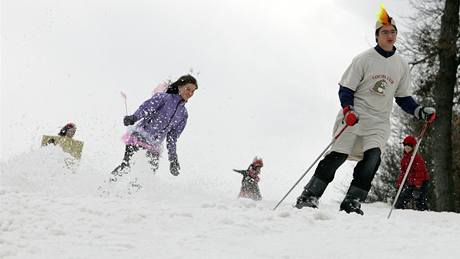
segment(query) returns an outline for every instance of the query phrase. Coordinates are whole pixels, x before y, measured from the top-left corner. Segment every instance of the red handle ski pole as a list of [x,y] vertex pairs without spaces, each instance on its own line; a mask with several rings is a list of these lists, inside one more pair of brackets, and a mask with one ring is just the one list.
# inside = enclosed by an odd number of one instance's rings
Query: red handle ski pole
[[403,178],[399,188],[398,189],[397,193],[389,213],[387,217],[387,219],[389,219],[391,215],[397,201],[402,190],[407,177],[412,165],[421,142],[429,125],[430,124],[435,120],[436,116],[435,112],[429,119],[429,120],[425,122],[419,135],[419,139],[414,149],[408,166],[406,170]]
[[284,196],[273,209],[274,210],[278,209],[277,208],[284,200],[297,185],[305,176],[311,169],[316,163],[323,155],[333,144],[338,138],[345,130],[348,126],[349,125],[345,125],[340,131],[327,146],[315,160],[306,171],[297,181]]

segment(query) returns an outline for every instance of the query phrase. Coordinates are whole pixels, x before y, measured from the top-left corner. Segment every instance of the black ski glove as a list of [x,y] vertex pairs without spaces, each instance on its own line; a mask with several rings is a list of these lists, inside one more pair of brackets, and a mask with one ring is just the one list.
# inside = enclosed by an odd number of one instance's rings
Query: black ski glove
[[414,114],[417,119],[424,120],[428,121],[436,112],[435,108],[432,107],[418,106],[415,110]]
[[180,172],[179,173],[180,167],[179,163],[177,159],[178,158],[175,158],[170,161],[170,173],[175,176],[178,176]]
[[123,122],[125,126],[134,125],[134,123],[138,120],[135,115],[127,115],[129,116],[125,116],[123,120]]

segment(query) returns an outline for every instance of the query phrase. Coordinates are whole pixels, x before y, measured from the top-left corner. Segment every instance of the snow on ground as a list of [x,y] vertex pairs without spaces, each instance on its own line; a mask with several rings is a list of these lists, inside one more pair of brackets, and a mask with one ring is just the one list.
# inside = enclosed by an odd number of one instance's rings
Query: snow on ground
[[[294,258],[460,258],[458,242],[460,214],[407,211],[395,211],[388,221],[389,204],[363,204],[365,217],[338,212],[339,204],[348,185],[352,171],[344,165],[321,200],[320,209],[293,209],[292,205],[312,173],[308,175],[276,211],[271,210],[329,141],[330,130],[340,105],[337,98],[337,81],[353,56],[374,44],[373,25],[379,2],[371,1],[294,1],[230,1],[54,1],[2,1],[2,43],[1,98],[0,201],[0,258]],[[157,175],[150,173],[144,161],[137,163],[131,174],[115,184],[107,184],[108,174],[122,157],[123,147],[120,138],[124,132],[121,117],[134,111],[150,94],[152,86],[187,73],[191,67],[197,72],[200,88],[187,106],[190,116],[187,128],[179,139],[178,150],[182,169],[180,177],[171,177],[164,157]],[[86,142],[81,163],[76,170],[69,170],[63,162],[70,158],[53,147],[36,149],[42,135],[57,131],[70,120],[78,125],[77,138]],[[260,186],[264,201],[236,200],[241,179],[231,168],[244,169],[255,155],[263,156],[264,164]],[[397,18],[413,10],[403,1],[386,1],[390,11]],[[143,186],[139,191],[128,187],[129,181],[136,181]],[[121,89],[128,95],[126,108],[119,94]]]
[[[151,174],[142,164],[134,166],[136,170],[115,184],[106,182],[107,175],[94,167],[95,163],[82,161],[77,170],[68,170],[63,161],[68,157],[56,148],[48,147],[21,155],[2,163],[0,195],[0,258],[436,258],[458,258],[460,251],[458,240],[460,232],[460,215],[453,213],[419,212],[410,210],[394,212],[391,219],[386,218],[389,211],[389,205],[381,203],[363,205],[365,216],[351,215],[338,211],[338,200],[325,200],[318,209],[293,209],[292,203],[297,193],[293,194],[275,211],[271,210],[278,200],[266,200],[259,202],[234,198],[237,192],[218,192],[224,186],[200,184],[192,177],[169,175],[166,169],[160,169],[156,175]],[[143,186],[137,191],[128,189],[128,181],[135,179]],[[270,191],[262,189],[262,193]]]

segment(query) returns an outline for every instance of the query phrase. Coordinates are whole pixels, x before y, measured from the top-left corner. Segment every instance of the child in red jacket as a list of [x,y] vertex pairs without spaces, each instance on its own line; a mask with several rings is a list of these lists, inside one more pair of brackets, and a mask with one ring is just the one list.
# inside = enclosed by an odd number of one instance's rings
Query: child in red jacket
[[[398,209],[405,209],[407,204],[411,201],[415,199],[416,210],[428,210],[427,203],[428,182],[430,178],[426,168],[425,163],[421,155],[417,153],[415,157],[407,177],[401,194],[395,206]],[[413,151],[418,141],[412,136],[408,136],[403,140],[404,152],[401,161],[401,167],[399,176],[396,183],[396,187],[399,188],[410,161]]]

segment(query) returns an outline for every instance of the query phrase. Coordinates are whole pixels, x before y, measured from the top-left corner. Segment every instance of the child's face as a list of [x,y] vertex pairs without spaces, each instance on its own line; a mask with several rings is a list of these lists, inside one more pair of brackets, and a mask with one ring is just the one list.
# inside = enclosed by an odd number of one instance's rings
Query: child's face
[[71,138],[75,135],[76,131],[76,127],[75,127],[68,129],[66,133],[66,137]]
[[412,152],[413,148],[412,146],[408,145],[404,145],[404,151],[408,153]]
[[179,94],[182,98],[183,100],[187,101],[193,96],[194,92],[197,88],[194,84],[189,83],[185,85],[179,87]]

